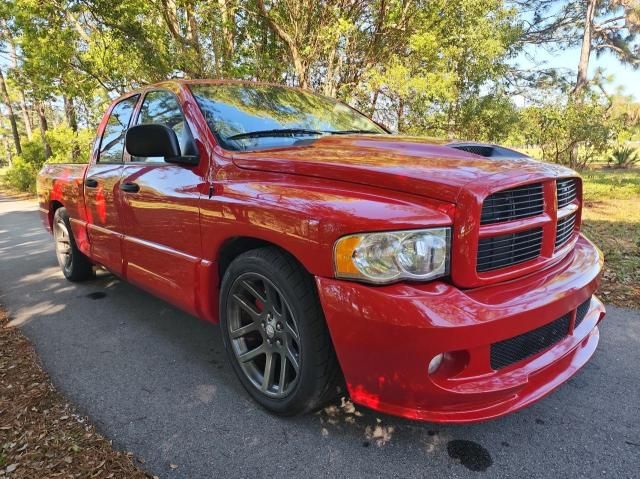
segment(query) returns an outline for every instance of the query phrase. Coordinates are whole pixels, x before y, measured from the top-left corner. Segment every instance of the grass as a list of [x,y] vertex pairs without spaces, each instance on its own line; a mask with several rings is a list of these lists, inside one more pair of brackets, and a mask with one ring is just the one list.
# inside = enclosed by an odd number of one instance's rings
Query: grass
[[640,307],[640,168],[625,170],[613,170],[609,169],[589,170],[582,173],[584,197],[583,223],[582,231],[601,248],[605,256],[605,268],[599,293],[606,302],[627,307]]

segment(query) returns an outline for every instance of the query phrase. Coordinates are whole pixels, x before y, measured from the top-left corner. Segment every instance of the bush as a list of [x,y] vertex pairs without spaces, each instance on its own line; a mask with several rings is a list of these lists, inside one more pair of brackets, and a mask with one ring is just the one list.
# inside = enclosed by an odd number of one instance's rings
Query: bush
[[[91,143],[94,133],[86,128],[75,133],[68,126],[62,125],[51,129],[46,134],[47,140],[52,151],[52,155],[47,161],[51,163],[66,163],[71,162],[84,163],[88,162],[91,147]],[[22,154],[14,157],[12,165],[7,171],[4,178],[5,183],[9,186],[20,191],[29,192],[35,192],[37,174],[45,163],[44,146],[39,139],[22,143]]]
[[39,170],[19,156],[14,158],[12,165],[7,171],[4,177],[5,182],[11,187],[24,192],[35,192],[35,179]]
[[23,192],[35,192],[36,186],[36,178],[37,174],[42,167],[45,161],[44,148],[41,142],[36,140],[23,143],[22,148],[22,154],[15,157],[12,162],[12,166],[8,169],[4,178],[6,183],[11,187]]
[[613,151],[608,159],[608,165],[611,166],[612,165],[617,168],[628,168],[632,166],[640,160],[640,156],[635,148],[621,146]]
[[606,107],[595,101],[580,103],[570,101],[564,105],[548,105],[541,107],[529,107],[523,111],[524,135],[526,140],[529,144],[540,145],[543,160],[558,163],[579,169],[584,168],[607,151],[616,134],[617,126],[606,114]]
[[88,129],[81,129],[76,133],[69,127],[65,125],[61,125],[47,131],[46,136],[52,151],[52,155],[47,161],[51,163],[88,163],[91,145],[94,132]]

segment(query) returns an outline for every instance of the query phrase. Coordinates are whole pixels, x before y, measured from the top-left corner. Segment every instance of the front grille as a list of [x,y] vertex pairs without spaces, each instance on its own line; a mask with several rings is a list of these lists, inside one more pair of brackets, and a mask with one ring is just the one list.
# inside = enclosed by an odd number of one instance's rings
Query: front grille
[[576,214],[575,212],[562,218],[558,219],[556,229],[556,233],[555,248],[557,249],[565,244],[572,237],[575,226],[576,218]]
[[572,178],[557,180],[556,184],[557,194],[557,198],[558,208],[561,208],[573,202],[576,198],[577,193],[577,189],[576,180]]
[[539,328],[528,332],[491,345],[490,360],[492,369],[498,370],[525,359],[534,355],[556,344],[568,334],[570,319],[571,314],[566,314],[560,318]]
[[481,220],[481,224],[487,224],[498,223],[537,215],[542,213],[544,205],[543,196],[542,184],[538,183],[518,187],[497,192],[492,194],[485,199],[482,207]]
[[585,318],[590,306],[591,301],[591,297],[590,297],[585,301],[579,305],[576,311],[576,317],[575,324],[574,328],[577,328]]
[[484,238],[479,241],[476,267],[477,272],[482,272],[505,267],[527,261],[538,257],[540,254],[542,239],[542,228],[536,228],[530,230],[487,238]]

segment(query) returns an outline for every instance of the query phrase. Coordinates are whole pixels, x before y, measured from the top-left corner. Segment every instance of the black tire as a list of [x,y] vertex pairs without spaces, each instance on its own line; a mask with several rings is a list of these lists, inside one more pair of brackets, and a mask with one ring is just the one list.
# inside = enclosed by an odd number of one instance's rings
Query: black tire
[[94,277],[94,272],[92,263],[77,247],[70,224],[69,217],[64,207],[60,207],[55,211],[53,219],[52,227],[55,244],[57,260],[64,275],[68,280],[75,282],[83,281]]
[[[275,247],[264,247],[243,253],[230,264],[224,275],[221,287],[220,314],[223,341],[233,368],[241,383],[255,401],[270,412],[285,416],[301,414],[314,410],[335,397],[341,391],[342,377],[322,311],[313,279],[294,258]],[[265,352],[248,361],[242,362],[239,358],[242,354],[251,353],[265,347]],[[240,328],[254,328],[238,338]],[[267,374],[267,363],[276,370],[272,375]],[[255,297],[250,312],[244,307]],[[269,301],[269,288],[272,299],[281,294],[280,300]],[[255,348],[249,349],[250,342]],[[261,366],[265,370],[260,374]]]

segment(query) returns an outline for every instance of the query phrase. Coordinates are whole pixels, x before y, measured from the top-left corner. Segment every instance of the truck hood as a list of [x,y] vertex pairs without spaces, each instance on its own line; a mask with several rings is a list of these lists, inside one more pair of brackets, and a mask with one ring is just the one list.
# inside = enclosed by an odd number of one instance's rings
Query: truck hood
[[399,191],[454,203],[464,187],[482,194],[498,183],[503,190],[513,184],[576,174],[566,168],[527,159],[519,160],[503,160],[486,158],[452,148],[437,140],[410,137],[379,135],[335,135],[323,137],[302,146],[233,153],[233,161],[240,168],[299,175],[343,181]]

